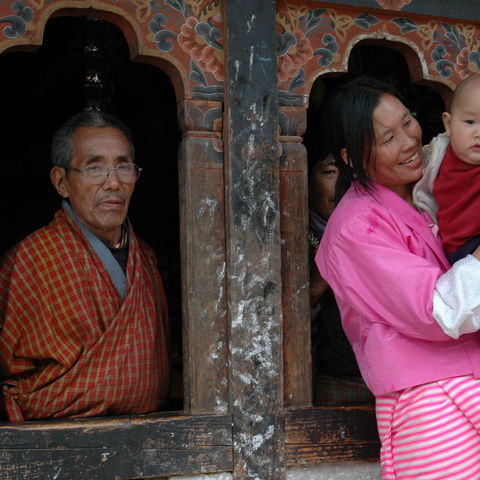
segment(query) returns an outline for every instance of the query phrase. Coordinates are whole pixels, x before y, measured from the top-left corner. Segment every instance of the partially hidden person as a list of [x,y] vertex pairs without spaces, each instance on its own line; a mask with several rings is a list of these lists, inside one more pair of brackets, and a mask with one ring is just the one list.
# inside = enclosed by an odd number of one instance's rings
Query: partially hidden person
[[333,292],[320,275],[315,263],[315,256],[329,218],[335,207],[335,185],[339,173],[333,157],[324,150],[324,140],[320,138],[308,150],[312,165],[309,177],[309,250],[310,272],[310,300],[312,327],[312,358],[314,405],[342,405],[370,403],[374,400],[361,376],[353,351],[343,330],[339,310]]

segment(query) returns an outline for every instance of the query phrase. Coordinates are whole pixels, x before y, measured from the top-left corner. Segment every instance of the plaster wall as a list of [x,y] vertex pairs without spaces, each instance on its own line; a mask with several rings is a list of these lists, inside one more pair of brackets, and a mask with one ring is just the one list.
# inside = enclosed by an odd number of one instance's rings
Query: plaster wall
[[349,462],[347,463],[341,463],[325,464],[314,466],[289,468],[287,471],[287,480],[382,480],[380,462]]
[[[347,463],[322,464],[322,465],[303,467],[295,467],[287,470],[287,480],[381,480],[381,470],[379,462],[345,462]],[[172,477],[168,480],[232,480],[232,475],[228,473],[192,476]]]

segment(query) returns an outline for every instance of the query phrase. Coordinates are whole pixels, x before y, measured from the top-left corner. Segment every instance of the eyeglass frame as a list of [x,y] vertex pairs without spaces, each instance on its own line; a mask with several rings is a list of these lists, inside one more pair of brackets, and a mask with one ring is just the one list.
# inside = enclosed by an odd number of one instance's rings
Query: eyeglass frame
[[[143,170],[143,168],[134,163],[125,163],[121,164],[116,167],[105,167],[103,180],[99,183],[95,183],[98,185],[105,183],[109,176],[111,171],[113,170],[116,172],[117,176],[121,183],[132,184],[136,182],[140,176],[140,175]],[[134,171],[137,172],[137,176],[133,182],[126,182],[121,179],[117,169],[125,165],[131,165],[134,167]],[[84,172],[87,167],[83,169],[72,167],[63,167],[66,171],[71,170],[81,173],[86,179],[94,180],[96,178],[89,176]],[[98,177],[100,180],[101,176]]]

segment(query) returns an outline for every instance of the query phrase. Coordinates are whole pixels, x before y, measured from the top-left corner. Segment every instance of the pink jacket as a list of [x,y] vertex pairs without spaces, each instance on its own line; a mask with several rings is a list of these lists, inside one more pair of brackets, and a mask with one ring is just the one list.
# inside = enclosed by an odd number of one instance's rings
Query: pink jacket
[[468,374],[480,377],[480,333],[468,333],[455,340],[445,334],[433,317],[433,295],[437,280],[450,268],[440,242],[426,218],[391,190],[379,184],[374,184],[374,191],[350,188],[330,218],[316,257],[318,268],[335,293],[342,317],[343,326],[355,352],[363,376],[372,393],[379,395],[444,378]]

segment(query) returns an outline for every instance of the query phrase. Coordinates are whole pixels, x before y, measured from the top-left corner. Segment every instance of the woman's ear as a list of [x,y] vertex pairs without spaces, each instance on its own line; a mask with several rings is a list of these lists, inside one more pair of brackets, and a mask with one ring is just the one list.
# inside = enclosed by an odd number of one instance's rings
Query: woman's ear
[[450,136],[450,131],[451,117],[450,113],[446,112],[445,111],[442,115],[442,118],[445,129],[445,133],[449,136]]
[[65,177],[66,173],[66,169],[59,167],[53,167],[50,172],[50,176],[52,183],[59,194],[61,196],[64,198],[68,198],[69,196],[67,187],[65,183],[66,179]]
[[340,151],[340,154],[343,161],[348,167],[353,168],[352,162],[351,161],[348,155],[347,149],[346,148],[342,148]]

